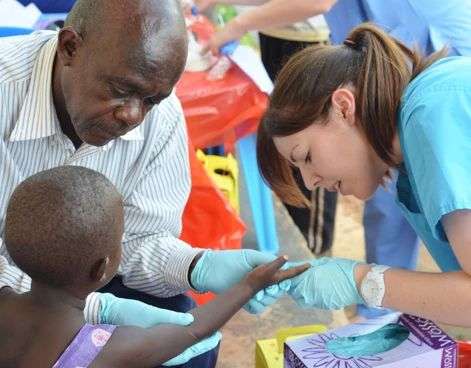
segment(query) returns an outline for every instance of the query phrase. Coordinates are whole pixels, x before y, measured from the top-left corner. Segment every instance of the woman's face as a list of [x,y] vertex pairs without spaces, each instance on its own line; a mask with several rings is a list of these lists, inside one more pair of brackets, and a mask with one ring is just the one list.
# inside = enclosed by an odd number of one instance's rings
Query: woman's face
[[275,137],[274,142],[277,149],[283,157],[300,170],[305,186],[311,190],[317,187],[321,187],[331,191],[337,191],[344,195],[352,195],[363,200],[370,198],[379,185],[383,183],[387,175],[389,167],[377,155],[369,144],[355,121],[355,101],[352,92],[347,89],[340,89],[333,93],[332,106],[326,123],[315,122],[307,128],[297,133],[283,137]]

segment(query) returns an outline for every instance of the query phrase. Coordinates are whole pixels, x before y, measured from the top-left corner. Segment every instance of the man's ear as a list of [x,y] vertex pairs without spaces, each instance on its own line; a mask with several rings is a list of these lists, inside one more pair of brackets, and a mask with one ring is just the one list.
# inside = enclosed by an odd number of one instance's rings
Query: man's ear
[[107,274],[109,270],[108,271],[108,266],[110,262],[110,258],[107,256],[99,260],[94,264],[90,273],[90,277],[93,282],[104,282],[108,276]]
[[59,57],[64,65],[67,66],[71,65],[73,61],[76,56],[78,51],[83,44],[83,38],[74,28],[70,27],[65,27],[59,31],[58,39],[57,52]]
[[331,99],[332,106],[338,115],[347,122],[353,126],[356,122],[355,115],[356,109],[355,100],[355,96],[351,89],[344,87],[340,87],[333,92]]

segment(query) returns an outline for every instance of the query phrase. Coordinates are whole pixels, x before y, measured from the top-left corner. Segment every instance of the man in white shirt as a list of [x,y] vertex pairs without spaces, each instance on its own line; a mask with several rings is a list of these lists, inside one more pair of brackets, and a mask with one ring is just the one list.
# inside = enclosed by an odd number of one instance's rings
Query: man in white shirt
[[[28,36],[0,40],[0,177],[2,188],[0,196],[0,287],[10,287],[19,292],[30,289],[30,279],[12,264],[1,240],[4,229],[5,206],[14,187],[27,177],[39,171],[61,165],[80,165],[103,173],[117,186],[125,199],[125,213],[126,219],[120,275],[104,290],[117,296],[141,300],[156,306],[185,312],[193,306],[189,298],[180,294],[192,287],[198,291],[221,292],[240,280],[246,273],[259,264],[271,261],[275,257],[255,251],[212,251],[193,248],[178,239],[181,229],[181,217],[190,189],[187,139],[182,108],[172,91],[184,68],[187,50],[186,30],[178,2],[174,0],[112,0],[106,1],[79,0],[70,13],[65,26],[60,32],[38,32]],[[88,320],[120,324],[188,323],[188,315],[183,313],[168,314],[168,312],[115,298],[108,294],[95,293],[88,298],[85,313]],[[217,345],[219,337],[213,336],[170,364],[181,363]],[[256,313],[275,300],[279,292],[250,301],[246,309]],[[215,365],[216,356],[214,352],[189,361],[185,367],[209,367]]]

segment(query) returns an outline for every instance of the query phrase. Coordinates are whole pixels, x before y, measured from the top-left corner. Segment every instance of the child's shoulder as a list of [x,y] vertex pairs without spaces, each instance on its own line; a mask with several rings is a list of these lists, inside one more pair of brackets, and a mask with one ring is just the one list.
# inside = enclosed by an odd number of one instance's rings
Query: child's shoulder
[[9,293],[0,295],[0,352],[0,367],[19,367],[22,356],[28,351],[28,347],[35,335],[35,330],[33,321],[28,314],[24,304],[20,295],[13,293]]

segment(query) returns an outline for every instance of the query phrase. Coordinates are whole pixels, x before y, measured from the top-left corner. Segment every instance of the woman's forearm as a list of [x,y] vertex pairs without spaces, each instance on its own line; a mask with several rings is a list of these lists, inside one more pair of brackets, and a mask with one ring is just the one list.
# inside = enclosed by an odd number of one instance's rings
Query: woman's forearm
[[[384,307],[398,310],[402,312],[420,316],[439,322],[466,327],[471,327],[471,276],[466,273],[461,271],[457,272],[431,273],[411,271],[399,269],[389,269],[384,274],[386,290],[383,302]],[[362,265],[363,269],[368,266]]]
[[294,0],[290,1],[282,0],[272,0],[266,2],[262,5],[244,12],[227,24],[235,28],[242,34],[248,31],[259,30],[284,26],[291,24],[298,21],[301,21],[313,16],[325,13],[335,4],[336,0]]

